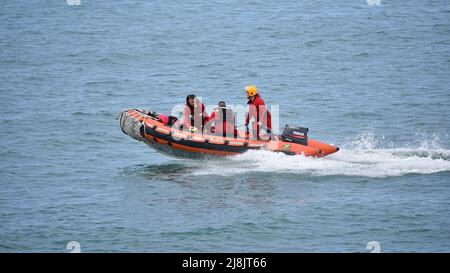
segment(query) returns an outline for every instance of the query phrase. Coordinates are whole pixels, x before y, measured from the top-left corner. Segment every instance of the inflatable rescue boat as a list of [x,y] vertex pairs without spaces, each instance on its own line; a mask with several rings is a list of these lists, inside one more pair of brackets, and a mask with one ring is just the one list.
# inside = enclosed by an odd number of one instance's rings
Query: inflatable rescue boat
[[286,125],[281,135],[273,135],[267,140],[258,140],[242,131],[237,131],[237,136],[225,137],[212,134],[205,134],[177,129],[172,126],[166,125],[158,120],[158,113],[152,112],[148,112],[138,109],[130,109],[123,111],[120,115],[120,125],[123,132],[133,138],[146,144],[157,151],[167,155],[186,158],[202,158],[214,156],[226,156],[240,154],[250,150],[258,150],[262,149],[277,152],[281,152],[290,155],[301,155],[317,157],[322,157],[336,152],[340,149],[335,146],[317,141],[313,139],[308,138],[308,129],[306,128]]

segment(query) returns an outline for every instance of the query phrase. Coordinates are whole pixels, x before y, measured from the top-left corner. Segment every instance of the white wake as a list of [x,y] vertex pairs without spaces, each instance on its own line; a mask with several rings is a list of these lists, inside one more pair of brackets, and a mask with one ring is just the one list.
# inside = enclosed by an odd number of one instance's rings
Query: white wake
[[392,148],[378,148],[380,140],[369,133],[364,133],[343,144],[340,151],[332,155],[322,158],[310,158],[302,156],[290,156],[280,153],[275,153],[267,151],[252,151],[224,160],[203,162],[198,170],[194,171],[194,175],[219,175],[226,176],[252,172],[271,173],[286,173],[303,174],[317,176],[339,176],[389,177],[411,174],[429,174],[446,171],[450,171],[450,150],[441,148],[434,142],[423,143],[413,148],[404,147]]

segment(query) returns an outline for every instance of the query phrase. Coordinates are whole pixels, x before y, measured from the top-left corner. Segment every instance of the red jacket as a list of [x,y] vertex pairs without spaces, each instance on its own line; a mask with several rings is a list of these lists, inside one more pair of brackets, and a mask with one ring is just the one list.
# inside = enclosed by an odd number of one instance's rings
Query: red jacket
[[184,111],[184,123],[187,127],[191,126],[202,127],[196,129],[202,129],[203,125],[208,121],[209,117],[206,111],[205,105],[199,100],[196,100],[197,108],[192,107],[190,104],[186,103]]
[[209,119],[212,125],[216,126],[215,127],[215,134],[220,136],[233,135],[235,131],[235,118],[234,114],[232,110],[228,108],[221,108],[219,107],[214,110],[211,114]]
[[248,102],[249,106],[249,109],[245,124],[248,125],[249,122],[252,117],[257,122],[262,122],[264,126],[266,126],[271,129],[272,129],[271,115],[264,101],[258,93],[253,101],[249,100]]

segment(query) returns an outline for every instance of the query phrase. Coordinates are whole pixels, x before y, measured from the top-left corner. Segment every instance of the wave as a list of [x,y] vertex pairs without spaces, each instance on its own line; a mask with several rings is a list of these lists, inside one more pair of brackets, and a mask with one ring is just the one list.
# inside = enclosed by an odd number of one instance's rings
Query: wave
[[377,138],[371,133],[363,133],[343,144],[340,151],[324,158],[311,158],[303,156],[290,156],[280,153],[275,153],[267,151],[252,151],[224,160],[207,162],[194,171],[193,175],[214,175],[227,176],[239,174],[256,172],[265,173],[289,173],[316,176],[356,176],[378,178],[401,176],[411,174],[429,174],[446,171],[450,171],[450,150],[438,147],[436,140],[425,142],[416,147],[397,147],[384,148],[378,147],[384,142],[382,138]]

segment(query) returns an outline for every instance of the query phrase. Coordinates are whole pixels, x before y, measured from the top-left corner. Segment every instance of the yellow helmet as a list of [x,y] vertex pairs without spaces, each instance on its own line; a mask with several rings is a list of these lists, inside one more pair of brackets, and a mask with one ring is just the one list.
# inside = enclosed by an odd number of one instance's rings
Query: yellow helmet
[[250,97],[254,96],[258,94],[258,90],[257,90],[256,86],[252,85],[248,86],[246,86],[245,89],[248,97]]

